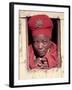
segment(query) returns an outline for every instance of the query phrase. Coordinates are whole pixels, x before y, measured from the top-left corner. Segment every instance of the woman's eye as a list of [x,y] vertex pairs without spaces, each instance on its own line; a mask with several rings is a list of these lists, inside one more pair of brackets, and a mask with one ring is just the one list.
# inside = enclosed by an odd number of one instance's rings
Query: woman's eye
[[34,43],[39,43],[39,41],[34,41]]
[[47,41],[43,41],[43,43],[47,43]]

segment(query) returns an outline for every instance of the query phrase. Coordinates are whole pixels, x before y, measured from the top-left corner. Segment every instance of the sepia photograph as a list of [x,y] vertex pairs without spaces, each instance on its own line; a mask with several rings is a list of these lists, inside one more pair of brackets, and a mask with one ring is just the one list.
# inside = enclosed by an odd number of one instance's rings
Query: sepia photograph
[[38,4],[20,3],[12,3],[14,2],[10,3],[10,39],[13,41],[10,41],[10,70],[9,74],[10,80],[9,79],[10,84],[10,87],[21,86],[37,86],[42,85],[40,86],[46,85],[69,84],[70,82],[70,47],[70,25],[70,6],[60,5],[56,5]]

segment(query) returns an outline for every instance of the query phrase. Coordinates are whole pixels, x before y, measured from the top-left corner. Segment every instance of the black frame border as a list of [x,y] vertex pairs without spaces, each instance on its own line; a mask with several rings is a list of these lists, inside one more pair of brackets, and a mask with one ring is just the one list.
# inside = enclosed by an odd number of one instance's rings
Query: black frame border
[[[10,2],[9,5],[9,87],[13,87],[11,88],[16,87],[26,87],[39,86],[46,86],[55,85],[59,85],[70,84],[71,83],[70,76],[70,6],[68,5],[57,5],[49,4],[45,4],[35,3],[37,4],[33,3],[24,3],[20,2],[22,3],[16,2]],[[69,48],[68,46],[69,50],[68,52],[69,52],[68,56],[69,54],[69,70],[68,75],[69,73],[68,82],[56,83],[52,83],[44,84],[46,83],[42,84],[38,84],[32,85],[33,84],[29,85],[20,85],[14,86],[14,5],[24,5],[35,6],[39,6],[52,7],[59,7],[68,8],[69,10],[69,18],[68,16],[69,20],[69,33],[68,31],[69,37],[68,36],[69,40]]]

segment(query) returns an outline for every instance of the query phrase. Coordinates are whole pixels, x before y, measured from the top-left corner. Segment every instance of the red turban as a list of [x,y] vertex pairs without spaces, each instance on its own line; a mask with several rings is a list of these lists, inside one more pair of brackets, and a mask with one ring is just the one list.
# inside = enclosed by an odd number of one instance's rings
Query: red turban
[[43,34],[49,37],[50,38],[51,38],[52,32],[53,24],[50,18],[46,15],[35,15],[31,17],[28,22],[30,28],[32,32],[32,35],[35,36],[41,34]]

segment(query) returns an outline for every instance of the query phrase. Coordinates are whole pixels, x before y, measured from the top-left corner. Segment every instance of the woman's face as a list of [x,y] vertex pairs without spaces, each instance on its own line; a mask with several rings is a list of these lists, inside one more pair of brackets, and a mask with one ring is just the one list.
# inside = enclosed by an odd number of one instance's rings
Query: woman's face
[[41,35],[37,35],[33,37],[33,45],[36,52],[39,57],[41,57],[45,56],[46,53],[49,47],[50,43],[50,41],[48,37],[42,34]]

